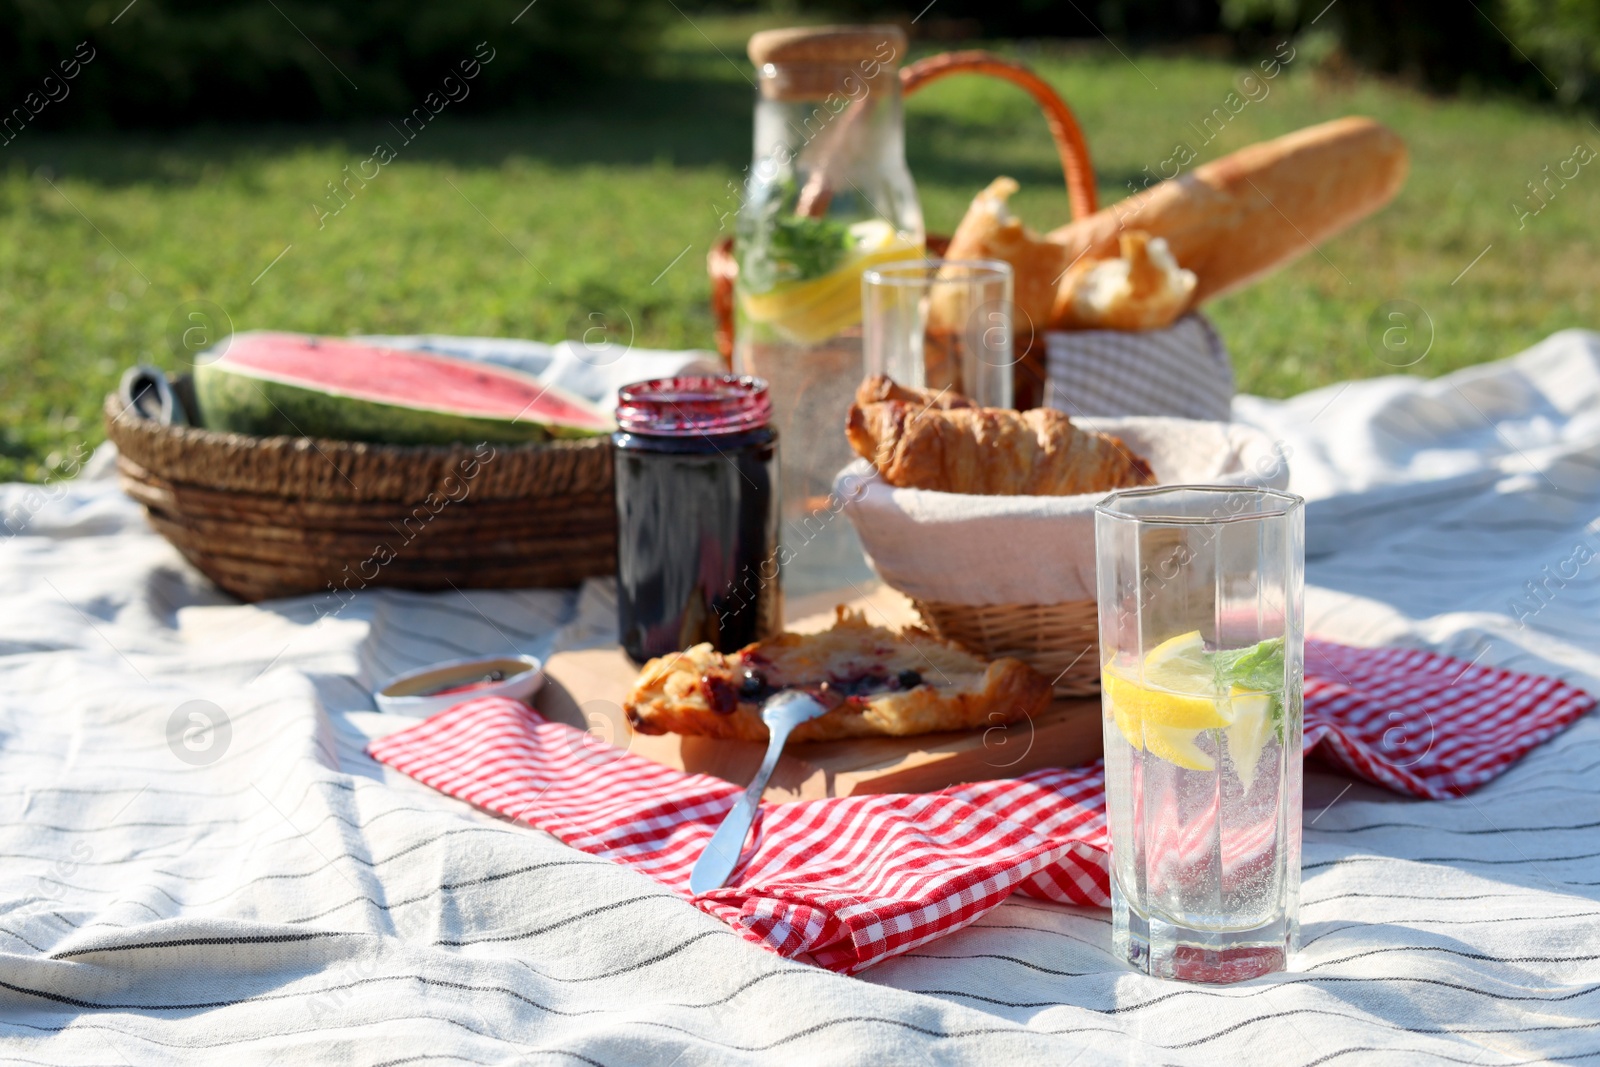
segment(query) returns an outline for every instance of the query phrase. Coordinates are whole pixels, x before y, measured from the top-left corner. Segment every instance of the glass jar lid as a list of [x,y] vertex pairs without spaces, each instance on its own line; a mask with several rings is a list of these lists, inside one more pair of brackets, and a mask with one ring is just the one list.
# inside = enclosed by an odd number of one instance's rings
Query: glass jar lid
[[623,432],[670,436],[740,433],[764,427],[770,422],[772,408],[766,380],[754,376],[721,375],[717,376],[681,376],[648,380],[627,385],[620,390],[615,419]]

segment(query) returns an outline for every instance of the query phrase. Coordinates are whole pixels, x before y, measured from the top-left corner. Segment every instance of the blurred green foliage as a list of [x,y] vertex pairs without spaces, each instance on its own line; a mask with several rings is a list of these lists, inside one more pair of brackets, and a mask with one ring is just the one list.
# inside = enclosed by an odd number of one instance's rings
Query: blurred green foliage
[[0,102],[14,137],[19,123],[45,128],[111,126],[165,127],[201,121],[298,120],[405,114],[476,53],[495,56],[473,87],[472,107],[563,95],[607,73],[630,69],[648,52],[669,9],[655,0],[544,0],[523,6],[524,0],[0,0]]
[[[489,117],[448,108],[405,145],[383,119],[312,127],[244,126],[160,132],[30,133],[0,151],[0,480],[46,477],[79,447],[100,440],[99,405],[123,368],[139,360],[185,371],[174,317],[194,300],[220,305],[237,329],[273,328],[338,334],[431,332],[555,339],[585,337],[653,347],[710,347],[713,333],[704,256],[730,230],[751,148],[753,89],[741,51],[748,33],[790,16],[730,20],[691,15],[668,24],[649,76],[606,84],[570,102]],[[1232,351],[1241,390],[1278,397],[1351,378],[1393,373],[1431,375],[1511,354],[1564,327],[1600,325],[1600,176],[1587,165],[1569,182],[1544,185],[1549,172],[1569,173],[1576,144],[1600,147],[1600,136],[1583,117],[1509,97],[1444,98],[1357,73],[1332,77],[1297,58],[1217,138],[1199,146],[1201,162],[1341,114],[1370,114],[1397,130],[1411,148],[1412,174],[1393,205],[1268,278],[1206,306]],[[987,43],[1035,68],[1071,101],[1091,145],[1103,204],[1124,196],[1276,46],[1232,59],[1116,47],[1100,41]],[[907,153],[930,232],[950,234],[973,196],[1000,173],[1023,183],[1012,207],[1033,227],[1046,231],[1069,218],[1059,163],[1043,118],[1025,93],[989,78],[949,78],[907,101]],[[1371,341],[1378,310],[1396,299],[1416,302],[1428,315],[1421,362],[1401,368]],[[336,216],[328,187],[355,172],[383,140],[399,151],[373,180],[351,184]],[[918,43],[913,54],[959,45]]]
[[1207,40],[1207,49],[1251,54],[1265,39],[1295,35],[1317,56],[1407,78],[1434,91],[1510,90],[1569,103],[1600,103],[1600,0],[1173,0],[937,0],[930,4],[879,0],[375,0],[0,0],[0,145],[25,128],[161,128],[201,122],[339,120],[405,114],[480,47],[496,55],[464,105],[472,110],[582,96],[609,74],[640,72],[653,62],[663,27],[684,17],[705,18],[731,9],[782,21],[833,19],[899,21],[928,38],[1113,38],[1137,43]]
[[1600,104],[1600,0],[1222,0],[935,0],[805,0],[678,0],[687,11],[736,9],[796,18],[802,15],[907,22],[915,15],[915,29],[925,36],[1112,38],[1141,45],[1202,39],[1206,51],[1253,55],[1264,41],[1289,35],[1303,40],[1308,52],[1330,62],[1398,76],[1435,92],[1506,91],[1573,104]]
[[1566,102],[1600,100],[1600,3],[1595,0],[1501,0],[1509,21],[1509,33],[1528,53],[1531,61],[1539,64],[1542,76],[1548,77],[1559,98]]
[[1596,74],[1600,69],[1600,3],[1595,0],[1423,0],[1334,0],[1222,0],[1222,24],[1238,37],[1287,32],[1322,35],[1337,41],[1341,54],[1368,70],[1403,75],[1435,91],[1510,89],[1568,104],[1600,102]]

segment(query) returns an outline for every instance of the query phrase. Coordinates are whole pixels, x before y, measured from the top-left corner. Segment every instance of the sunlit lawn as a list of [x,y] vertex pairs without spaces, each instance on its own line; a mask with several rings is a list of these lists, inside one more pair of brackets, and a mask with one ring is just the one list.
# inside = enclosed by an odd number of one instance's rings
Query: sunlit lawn
[[[700,23],[731,63],[687,25],[671,37],[660,71],[587,100],[511,117],[478,118],[446,111],[408,145],[385,122],[315,129],[235,128],[167,134],[42,135],[32,131],[0,150],[0,479],[44,477],[46,464],[81,441],[99,441],[99,402],[124,366],[140,360],[181,367],[172,321],[190,300],[223,307],[235,326],[331,332],[440,332],[559,339],[603,327],[613,339],[660,347],[711,346],[704,259],[748,160],[752,90],[742,74],[746,22]],[[1367,342],[1372,313],[1390,299],[1414,300],[1432,318],[1433,346],[1412,372],[1430,374],[1513,353],[1558,328],[1600,324],[1595,292],[1600,285],[1600,178],[1588,164],[1535,215],[1527,185],[1571,158],[1578,143],[1600,150],[1600,131],[1583,119],[1502,100],[1438,100],[1377,80],[1327,81],[1296,60],[1204,147],[1191,127],[1221,103],[1248,62],[1116,51],[1105,45],[1017,45],[1008,49],[1046,75],[1074,106],[1091,142],[1106,202],[1186,140],[1208,157],[1339,114],[1368,113],[1398,128],[1413,149],[1413,175],[1389,210],[1266,281],[1211,306],[1247,390],[1281,396],[1342,378],[1391,372]],[[908,104],[910,157],[931,231],[949,233],[972,194],[1001,172],[1024,183],[1016,208],[1041,230],[1067,220],[1067,207],[1048,133],[1029,100],[1011,87],[968,78],[936,84]],[[398,152],[335,216],[327,187],[370,156],[380,140]]]

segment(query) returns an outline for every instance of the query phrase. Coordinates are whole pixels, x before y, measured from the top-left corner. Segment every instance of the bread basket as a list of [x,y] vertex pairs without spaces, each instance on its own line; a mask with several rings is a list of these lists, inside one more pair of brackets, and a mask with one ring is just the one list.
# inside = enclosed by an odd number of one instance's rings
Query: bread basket
[[[1049,677],[1058,695],[1084,695],[1099,692],[1094,509],[1104,494],[1063,497],[984,496],[895,488],[883,483],[867,460],[858,460],[840,473],[834,487],[879,578],[912,599],[927,629],[988,658],[1014,655]],[[1289,474],[1285,448],[1257,429],[1239,424],[1156,417],[1077,419],[1075,425],[1113,434],[1150,462],[1159,484],[1201,484],[1285,488]]]
[[247,601],[320,593],[336,606],[363,588],[387,586],[424,590],[569,586],[614,572],[616,526],[610,438],[519,445],[391,446],[294,437],[258,437],[164,424],[125,411],[117,396],[109,396],[104,409],[107,434],[118,450],[118,468],[125,491],[146,507],[150,523],[219,587]]

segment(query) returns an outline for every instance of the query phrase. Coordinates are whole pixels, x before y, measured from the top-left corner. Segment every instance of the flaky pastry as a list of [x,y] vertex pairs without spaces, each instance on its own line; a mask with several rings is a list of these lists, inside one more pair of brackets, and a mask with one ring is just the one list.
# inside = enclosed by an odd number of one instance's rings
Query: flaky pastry
[[798,726],[790,736],[793,741],[818,741],[869,736],[900,736],[998,725],[1038,715],[1051,702],[1050,682],[1019,660],[1005,657],[990,664],[918,628],[899,633],[867,623],[864,614],[838,606],[834,628],[818,634],[786,633],[724,655],[707,643],[648,661],[623,706],[633,730],[646,734],[674,733],[763,742],[769,733],[759,714],[763,701],[777,691],[795,689],[806,691],[830,708],[826,714]]
[[1149,464],[1114,436],[1076,428],[1067,415],[1049,408],[1024,412],[980,407],[941,407],[913,391],[906,391],[913,399],[860,400],[893,389],[870,380],[862,386],[849,413],[846,431],[854,452],[873,463],[884,480],[894,487],[989,495],[1075,495],[1150,484],[1155,480]]

